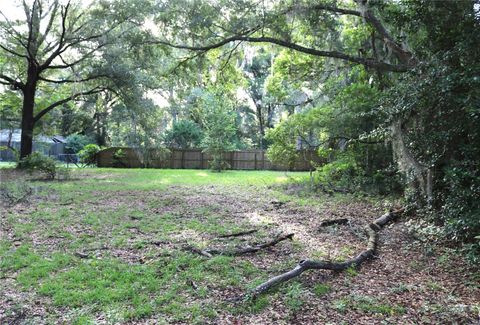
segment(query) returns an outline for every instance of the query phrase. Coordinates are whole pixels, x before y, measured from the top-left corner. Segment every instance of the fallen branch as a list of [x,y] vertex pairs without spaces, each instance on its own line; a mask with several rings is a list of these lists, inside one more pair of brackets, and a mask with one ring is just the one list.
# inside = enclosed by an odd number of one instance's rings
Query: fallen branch
[[207,257],[211,257],[214,255],[237,256],[258,252],[259,251],[273,246],[283,241],[288,239],[292,240],[294,233],[289,233],[291,234],[282,235],[270,241],[265,243],[252,246],[241,247],[234,250],[203,249],[203,250],[190,246],[183,247],[187,250]]
[[89,254],[88,254],[81,252],[77,251],[73,253],[75,254],[74,255],[80,258],[84,259],[89,258]]
[[258,231],[259,230],[254,229],[252,230],[245,231],[234,233],[221,235],[217,236],[220,238],[224,238],[237,237],[254,233]]
[[348,219],[344,218],[339,218],[341,219],[326,220],[320,223],[320,227],[327,227],[333,225],[343,225],[348,223],[349,221]]
[[185,246],[184,249],[185,250],[201,255],[206,257],[210,258],[213,256],[208,251],[199,249],[195,247],[191,246]]
[[376,251],[378,238],[378,233],[386,224],[395,219],[405,210],[403,208],[396,211],[389,212],[381,216],[368,226],[367,230],[369,238],[368,239],[367,249],[363,251],[354,258],[343,262],[320,261],[306,260],[301,260],[295,268],[287,272],[274,277],[256,287],[253,291],[252,296],[255,297],[267,291],[273,287],[278,285],[298,276],[307,270],[318,269],[337,271],[342,271],[352,267],[359,267],[364,262],[368,260],[374,256]]

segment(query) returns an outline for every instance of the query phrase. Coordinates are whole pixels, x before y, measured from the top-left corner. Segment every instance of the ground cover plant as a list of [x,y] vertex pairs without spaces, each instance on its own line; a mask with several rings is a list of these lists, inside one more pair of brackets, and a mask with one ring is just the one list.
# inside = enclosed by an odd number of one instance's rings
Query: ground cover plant
[[[478,318],[480,296],[479,273],[450,249],[423,244],[409,229],[406,217],[386,226],[379,237],[377,258],[343,272],[311,270],[253,299],[248,293],[259,284],[294,267],[299,261],[307,258],[337,262],[351,258],[364,249],[367,237],[363,228],[397,203],[389,199],[341,193],[302,193],[291,190],[308,178],[308,173],[290,173],[267,171],[229,171],[218,173],[202,170],[78,169],[74,169],[69,180],[47,182],[11,168],[1,168],[2,193],[7,191],[22,200],[2,200],[0,227],[0,323],[13,324],[90,323],[167,324],[223,324],[350,323],[353,318],[357,324],[388,323],[474,323]],[[231,251],[246,246],[254,247],[270,241],[279,235],[292,233],[294,237],[253,253],[235,256],[200,253],[209,250]],[[347,218],[348,224],[329,224],[324,221]]]

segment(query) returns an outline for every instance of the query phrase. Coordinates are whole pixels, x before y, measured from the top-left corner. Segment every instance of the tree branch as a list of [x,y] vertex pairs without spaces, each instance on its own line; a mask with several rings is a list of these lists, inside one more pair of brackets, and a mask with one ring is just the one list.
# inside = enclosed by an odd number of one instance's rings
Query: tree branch
[[77,79],[68,79],[58,80],[50,79],[42,77],[39,77],[39,80],[46,82],[54,83],[58,84],[73,83],[79,83],[93,80],[101,78],[106,78],[109,76],[104,74],[102,75],[94,75],[86,77],[85,78],[76,80]]
[[0,75],[0,79],[2,79],[6,81],[7,82],[2,82],[2,84],[7,85],[11,85],[15,87],[16,88],[23,90],[24,88],[24,84],[21,82],[17,81],[14,79],[5,75],[1,74]]
[[384,26],[368,7],[366,1],[360,0],[354,0],[360,8],[361,16],[374,27],[374,28],[382,37],[383,42],[394,52],[400,61],[410,67],[412,67],[418,63],[416,59],[411,52],[402,48],[393,38]]
[[238,41],[242,41],[254,43],[270,43],[315,56],[335,58],[355,63],[385,71],[400,72],[405,72],[409,70],[408,65],[396,65],[374,60],[376,59],[353,56],[337,51],[325,51],[307,47],[288,41],[267,36],[259,37],[255,37],[239,35],[235,35],[212,44],[204,46],[192,46],[175,44],[165,41],[160,40],[152,41],[149,43],[161,44],[180,49],[205,52],[214,49],[219,48],[231,42]]
[[369,237],[366,249],[353,258],[342,262],[303,260],[299,262],[297,266],[293,269],[270,279],[256,287],[252,292],[252,296],[256,297],[276,286],[298,276],[308,270],[323,270],[342,271],[352,267],[358,267],[365,262],[373,257],[376,252],[378,241],[378,233],[385,225],[394,220],[403,213],[404,209],[402,208],[398,210],[389,212],[376,219],[373,223],[369,224],[367,230]]
[[21,57],[22,57],[28,60],[30,58],[27,55],[21,54],[13,50],[12,50],[1,44],[0,43],[0,48],[9,53],[16,56]]
[[90,95],[102,92],[106,90],[108,90],[108,88],[104,87],[96,87],[92,89],[87,91],[77,93],[56,102],[50,105],[44,109],[39,112],[34,118],[34,123],[38,122],[42,117],[56,107],[66,103],[75,99],[82,96]]

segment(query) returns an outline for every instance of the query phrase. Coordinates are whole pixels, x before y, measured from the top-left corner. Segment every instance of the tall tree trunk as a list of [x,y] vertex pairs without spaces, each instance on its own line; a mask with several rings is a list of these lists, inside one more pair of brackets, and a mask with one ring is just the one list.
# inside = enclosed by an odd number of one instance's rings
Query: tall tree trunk
[[27,82],[23,90],[23,108],[22,106],[21,138],[20,159],[24,158],[32,153],[33,145],[33,133],[35,122],[34,115],[35,97],[38,75],[37,68],[35,64],[30,63],[28,70]]
[[35,89],[26,88],[24,92],[23,106],[22,111],[21,134],[21,138],[20,159],[24,158],[32,153],[33,145],[33,131],[35,122],[33,112],[34,112],[35,96]]
[[259,145],[262,150],[265,148],[264,137],[265,139],[265,133],[263,113],[262,105],[258,104],[260,103],[255,102],[256,108],[256,113],[258,121],[260,137]]

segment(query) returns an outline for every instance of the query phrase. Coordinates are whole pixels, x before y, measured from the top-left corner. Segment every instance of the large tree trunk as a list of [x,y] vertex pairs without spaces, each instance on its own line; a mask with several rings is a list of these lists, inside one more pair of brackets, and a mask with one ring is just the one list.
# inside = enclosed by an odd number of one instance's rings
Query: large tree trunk
[[33,131],[35,122],[33,112],[34,112],[35,96],[35,89],[30,89],[26,88],[24,92],[23,106],[22,111],[21,134],[21,138],[20,159],[24,158],[32,153],[33,145]]
[[32,153],[33,145],[33,133],[35,122],[34,114],[35,98],[36,89],[38,77],[37,65],[30,63],[28,70],[27,82],[23,90],[23,100],[22,115],[21,130],[22,128],[21,140],[20,159],[24,158]]

